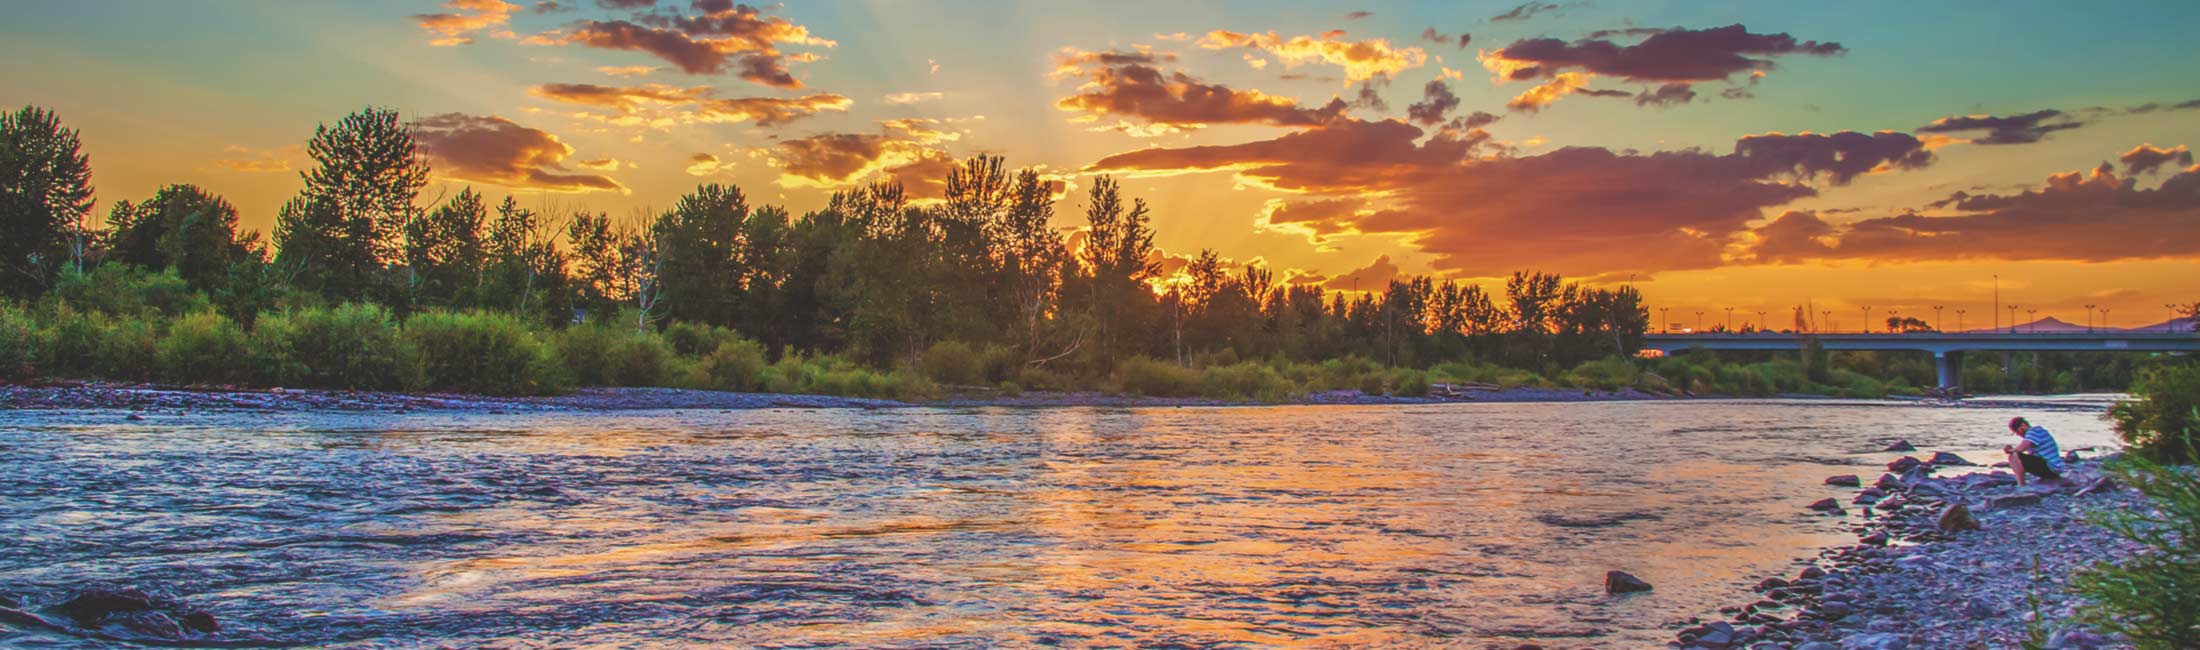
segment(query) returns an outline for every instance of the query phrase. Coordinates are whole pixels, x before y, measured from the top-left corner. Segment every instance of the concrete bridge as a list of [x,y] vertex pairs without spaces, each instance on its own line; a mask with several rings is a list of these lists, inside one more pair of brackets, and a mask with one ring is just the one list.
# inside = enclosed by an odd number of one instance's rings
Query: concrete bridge
[[1881,334],[1840,333],[1799,334],[1775,333],[1646,334],[1644,347],[1670,354],[1694,349],[1713,350],[1800,351],[1813,339],[1829,350],[1929,351],[1935,358],[1941,388],[1960,388],[1963,354],[1974,351],[1997,352],[2035,351],[2190,352],[2200,351],[2200,336],[2190,333],[2120,331],[2062,333],[1915,333]]

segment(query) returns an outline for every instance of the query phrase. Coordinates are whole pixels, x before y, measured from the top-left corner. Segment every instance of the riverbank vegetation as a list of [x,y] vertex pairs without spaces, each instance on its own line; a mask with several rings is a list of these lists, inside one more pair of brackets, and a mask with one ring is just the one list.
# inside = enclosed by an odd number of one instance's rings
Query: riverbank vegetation
[[2113,475],[2148,497],[2151,508],[2100,512],[2094,521],[2141,551],[2121,563],[2099,563],[2072,577],[2071,589],[2092,602],[2081,615],[2093,626],[2122,636],[2143,650],[2200,647],[2200,475],[2191,464],[2200,460],[2200,363],[2186,363],[2148,368],[2133,391],[2134,399],[2116,404],[2108,415],[2127,444],[2127,454],[2110,467]]
[[1524,270],[1494,288],[1422,277],[1394,279],[1363,292],[1328,291],[1308,278],[1226,261],[1211,251],[1176,257],[1154,246],[1151,207],[1104,176],[1083,191],[1081,227],[1055,225],[1069,186],[1034,169],[1011,171],[1000,157],[978,156],[955,165],[938,184],[879,184],[837,192],[824,208],[797,216],[778,206],[751,205],[740,187],[707,183],[661,212],[617,220],[606,213],[526,206],[469,189],[423,198],[429,172],[408,125],[393,111],[364,109],[312,133],[299,194],[281,207],[271,237],[239,231],[235,207],[199,186],[170,185],[141,200],[117,200],[98,226],[91,222],[90,160],[54,114],[28,107],[0,121],[0,219],[0,377],[87,378],[193,384],[545,394],[583,386],[660,386],[924,399],[949,393],[1096,390],[1158,396],[1274,400],[1339,388],[1410,397],[1443,383],[1754,395],[1816,393],[1869,397],[1910,393],[1932,381],[1929,360],[1874,354],[1636,358],[1649,317],[1633,286],[1600,287]]

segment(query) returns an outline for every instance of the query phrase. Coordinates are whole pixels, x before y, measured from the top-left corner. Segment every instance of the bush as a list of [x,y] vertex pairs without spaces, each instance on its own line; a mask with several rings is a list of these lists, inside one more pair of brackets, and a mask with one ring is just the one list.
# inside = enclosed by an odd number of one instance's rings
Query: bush
[[158,343],[157,354],[163,378],[172,382],[232,384],[251,381],[253,373],[247,336],[235,323],[220,314],[209,311],[187,315],[171,324],[167,335]]
[[2185,362],[2158,366],[2142,371],[2134,384],[2132,392],[2138,399],[2118,402],[2110,408],[2108,416],[2130,450],[2159,462],[2190,463],[2200,459],[2193,456],[2194,446],[2200,446],[2200,417],[2193,414],[2200,405],[2200,364]]
[[333,308],[313,307],[260,318],[252,335],[253,356],[262,381],[278,386],[376,390],[398,390],[418,385],[422,372],[418,356],[401,334],[386,309],[376,305],[349,303]]
[[150,379],[155,368],[159,366],[158,351],[159,335],[153,323],[143,318],[129,318],[116,322],[101,334],[99,346],[93,358],[94,375],[112,379],[141,381]]
[[1068,391],[1076,388],[1074,380],[1070,377],[1043,367],[1024,367],[1015,376],[1014,383],[1022,390],[1049,391]]
[[711,353],[697,364],[697,368],[708,381],[708,387],[722,390],[743,391],[754,391],[764,386],[770,365],[766,363],[764,351],[759,343],[744,339],[735,338],[720,343]]
[[1582,363],[1567,373],[1564,381],[1571,386],[1610,391],[1635,386],[1640,378],[1640,370],[1633,360],[1619,357],[1608,357],[1603,359]]
[[0,378],[7,378],[26,373],[39,355],[38,344],[39,334],[35,323],[24,314],[20,308],[0,303]]
[[985,369],[978,352],[967,344],[957,341],[942,341],[933,344],[922,354],[919,365],[925,377],[940,383],[955,385],[973,385],[981,383],[985,377]]
[[[2080,613],[2080,619],[2101,630],[2124,636],[2142,650],[2200,648],[2200,478],[2188,468],[2164,466],[2142,455],[2130,455],[2111,465],[2109,471],[2150,498],[2148,506],[2102,511],[2093,520],[2125,541],[2144,548],[2119,565],[2103,562],[2075,574],[2070,581],[2071,590],[2091,602]],[[2187,442],[2200,437],[2200,429],[2188,428],[2182,431]],[[2188,423],[2200,415],[2187,411]]]
[[681,375],[678,356],[664,338],[653,332],[637,332],[609,325],[590,324],[566,328],[552,339],[553,357],[578,386],[663,386]]
[[1206,396],[1221,399],[1253,399],[1263,401],[1284,401],[1299,391],[1296,385],[1269,366],[1259,362],[1244,362],[1235,364],[1205,368],[1200,374],[1200,393]]
[[173,317],[212,309],[212,305],[204,295],[192,289],[187,282],[174,273],[151,273],[118,264],[102,264],[83,274],[70,271],[62,274],[56,285],[54,298],[79,309],[98,311],[112,316],[129,316],[157,314]]
[[1201,376],[1199,372],[1170,363],[1143,356],[1135,356],[1120,363],[1115,370],[1115,381],[1120,391],[1139,395],[1162,397],[1183,397],[1198,394]]
[[1388,376],[1387,394],[1394,396],[1407,397],[1423,397],[1428,394],[1429,386],[1429,376],[1425,371],[1405,368],[1397,368],[1389,371]]
[[111,325],[111,319],[98,311],[80,311],[64,303],[53,305],[46,315],[37,346],[38,351],[36,364],[41,372],[50,376],[98,376],[101,371],[98,362],[99,351]]
[[[674,322],[663,329],[662,336],[676,354],[691,357],[702,357],[712,354],[726,343],[741,340],[741,336],[732,329],[706,324],[683,322]],[[618,323],[630,325],[635,321],[631,318],[624,318]]]
[[455,313],[438,311],[415,314],[403,327],[403,336],[418,353],[422,368],[422,386],[428,389],[499,395],[550,394],[562,388],[562,368],[557,368],[547,357],[535,335],[520,319],[505,313],[475,312]]

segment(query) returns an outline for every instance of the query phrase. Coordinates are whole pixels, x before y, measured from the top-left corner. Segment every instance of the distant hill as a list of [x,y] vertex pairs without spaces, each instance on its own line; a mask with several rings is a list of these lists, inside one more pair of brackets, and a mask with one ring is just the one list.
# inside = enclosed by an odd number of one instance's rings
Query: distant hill
[[[2164,332],[2172,330],[2179,332],[2193,332],[2194,320],[2190,318],[2182,318],[2144,326],[2125,328],[2089,328],[2083,324],[2073,324],[2051,316],[2026,323],[2020,323],[2014,326],[2014,331],[2018,333],[2082,333],[2093,331]],[[1974,328],[1963,333],[1981,333],[2008,332],[2012,331],[2011,326],[2004,325],[1998,328]]]

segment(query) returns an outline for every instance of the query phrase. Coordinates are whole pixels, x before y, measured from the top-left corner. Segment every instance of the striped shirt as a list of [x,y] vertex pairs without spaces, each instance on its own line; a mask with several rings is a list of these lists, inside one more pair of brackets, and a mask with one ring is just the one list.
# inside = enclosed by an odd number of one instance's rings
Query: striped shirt
[[2032,426],[2023,434],[2023,438],[2031,445],[2029,453],[2039,456],[2045,461],[2052,470],[2059,473],[2065,471],[2065,463],[2056,441],[2044,427],[2038,426]]

